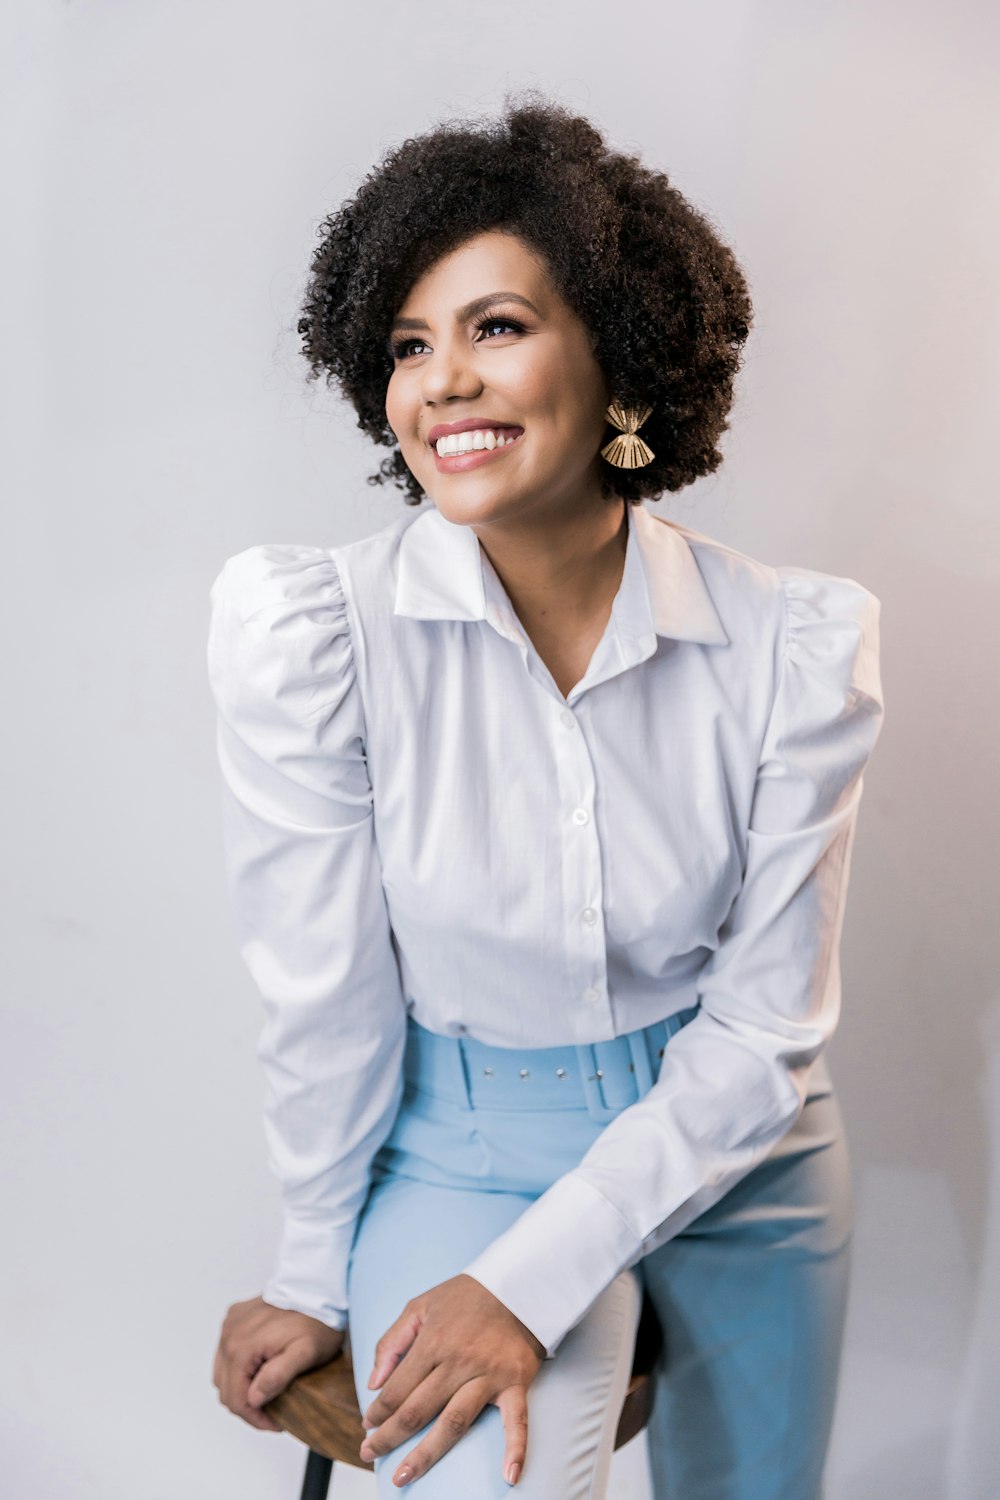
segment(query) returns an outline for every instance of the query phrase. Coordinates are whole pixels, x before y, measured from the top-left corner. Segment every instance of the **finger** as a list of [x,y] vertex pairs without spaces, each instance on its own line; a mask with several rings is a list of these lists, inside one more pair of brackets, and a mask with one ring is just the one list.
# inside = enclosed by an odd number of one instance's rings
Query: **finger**
[[219,1400],[230,1412],[240,1417],[250,1425],[261,1430],[270,1431],[280,1431],[284,1430],[267,1413],[257,1410],[238,1400],[228,1402],[220,1389]]
[[220,1401],[232,1412],[253,1426],[262,1430],[281,1431],[281,1427],[268,1415],[256,1409],[247,1401],[247,1391],[263,1360],[263,1356],[251,1351],[240,1358],[235,1356],[223,1361]]
[[383,1384],[415,1340],[421,1324],[418,1315],[414,1312],[404,1314],[392,1324],[376,1345],[375,1362],[367,1383],[370,1389],[376,1389]]
[[463,1382],[447,1372],[447,1368],[412,1351],[361,1419],[361,1424],[367,1430],[366,1444],[375,1446],[376,1455],[387,1454],[435,1418]]
[[494,1401],[501,1413],[505,1435],[505,1449],[503,1467],[503,1475],[505,1482],[511,1485],[516,1484],[523,1470],[526,1457],[528,1429],[528,1408],[526,1387],[513,1384],[500,1393]]
[[447,1404],[425,1438],[401,1462],[392,1477],[395,1484],[402,1485],[421,1477],[461,1439],[489,1401],[494,1387],[487,1377],[479,1377],[463,1385]]
[[261,1430],[279,1432],[285,1430],[265,1412],[256,1409],[248,1405],[244,1405],[235,1409],[235,1413],[250,1425]]
[[221,1364],[220,1401],[234,1412],[246,1406],[245,1396],[250,1382],[258,1369],[263,1357],[251,1349],[230,1349],[224,1352]]
[[244,1406],[237,1410],[236,1416],[241,1416],[244,1422],[249,1422],[250,1427],[258,1427],[261,1433],[282,1433],[286,1429],[265,1412],[258,1412],[254,1406]]
[[[362,1425],[368,1430],[379,1427],[397,1411],[432,1374],[439,1364],[435,1355],[425,1352],[421,1343],[416,1343],[406,1354],[386,1381],[381,1392],[373,1400],[362,1415]],[[457,1380],[452,1386],[444,1391],[441,1398],[442,1406],[461,1382]],[[439,1405],[434,1412],[428,1414],[427,1420],[439,1410]]]
[[295,1338],[284,1349],[262,1362],[249,1383],[245,1398],[248,1405],[254,1408],[259,1408],[285,1390],[292,1380],[315,1361],[315,1351],[310,1341],[305,1338]]

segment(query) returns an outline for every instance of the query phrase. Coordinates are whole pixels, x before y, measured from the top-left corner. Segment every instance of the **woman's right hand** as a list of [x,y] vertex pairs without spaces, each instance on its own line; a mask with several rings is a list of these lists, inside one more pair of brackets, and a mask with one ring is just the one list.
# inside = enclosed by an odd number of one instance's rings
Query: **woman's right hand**
[[283,1391],[299,1373],[331,1361],[341,1349],[345,1333],[298,1311],[274,1308],[259,1296],[233,1304],[225,1315],[214,1361],[213,1380],[223,1405],[253,1426],[264,1430],[281,1431],[280,1426],[259,1409]]

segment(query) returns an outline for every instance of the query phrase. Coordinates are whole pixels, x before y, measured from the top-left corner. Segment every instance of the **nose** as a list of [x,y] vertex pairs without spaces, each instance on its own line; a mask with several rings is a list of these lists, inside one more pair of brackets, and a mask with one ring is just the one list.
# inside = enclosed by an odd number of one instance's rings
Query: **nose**
[[431,404],[438,404],[453,399],[464,399],[475,398],[482,390],[482,383],[470,351],[459,340],[442,341],[424,361],[421,372],[421,387],[424,401]]

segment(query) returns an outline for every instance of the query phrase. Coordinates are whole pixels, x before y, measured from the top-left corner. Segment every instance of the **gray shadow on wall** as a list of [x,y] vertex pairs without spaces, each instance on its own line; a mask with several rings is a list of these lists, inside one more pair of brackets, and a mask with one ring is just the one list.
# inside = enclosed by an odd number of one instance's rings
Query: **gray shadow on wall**
[[1000,1024],[996,988],[1000,951],[995,852],[1000,842],[1000,799],[995,792],[993,725],[998,610],[991,580],[957,576],[947,542],[938,559],[908,556],[901,537],[903,573],[883,602],[882,660],[887,702],[886,725],[866,781],[845,929],[842,1018],[830,1048],[831,1069],[841,1100],[858,1186],[858,1216],[844,1367],[830,1462],[836,1500],[866,1500],[878,1493],[943,1500],[999,1500],[1000,1226]]
[[1000,1002],[997,998],[980,1029],[980,1046],[974,1055],[985,1060],[979,1090],[986,1126],[984,1137],[989,1147],[989,1171],[985,1183],[986,1224],[968,1345],[961,1372],[947,1465],[947,1500],[995,1500],[1000,1491]]

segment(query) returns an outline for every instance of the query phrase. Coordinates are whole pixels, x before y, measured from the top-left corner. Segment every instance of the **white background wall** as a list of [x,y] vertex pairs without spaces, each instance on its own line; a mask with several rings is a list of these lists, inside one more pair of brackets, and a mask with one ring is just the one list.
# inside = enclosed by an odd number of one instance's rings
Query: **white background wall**
[[[400,495],[365,486],[378,458],[332,395],[306,383],[293,325],[315,227],[390,145],[448,115],[498,109],[505,87],[534,84],[590,116],[617,145],[639,150],[714,218],[745,264],[758,312],[721,472],[656,508],[773,563],[792,562],[857,577],[882,598],[887,724],[868,775],[844,939],[844,1016],[830,1053],[854,1149],[859,1218],[843,1382],[831,1456],[829,1500],[996,1500],[1000,1488],[1000,1014],[996,759],[1000,528],[995,477],[998,390],[998,11],[985,0],[626,4],[620,13],[592,0],[346,4],[262,0],[8,0],[0,74],[4,132],[4,491],[5,852],[2,1107],[5,1151],[0,1432],[7,1492],[21,1500],[269,1499],[297,1494],[302,1452],[293,1438],[256,1432],[221,1408],[209,1376],[225,1306],[259,1290],[277,1232],[277,1192],[265,1169],[254,1047],[262,1018],[229,924],[222,870],[212,709],[204,665],[208,586],[226,556],[260,540],[340,542],[369,533],[399,513]],[[647,1500],[642,1438],[615,1457],[614,1500]],[[336,1494],[371,1500],[370,1476],[342,1471]]]

